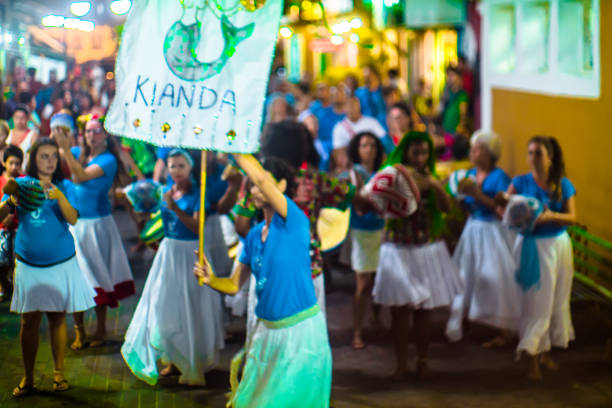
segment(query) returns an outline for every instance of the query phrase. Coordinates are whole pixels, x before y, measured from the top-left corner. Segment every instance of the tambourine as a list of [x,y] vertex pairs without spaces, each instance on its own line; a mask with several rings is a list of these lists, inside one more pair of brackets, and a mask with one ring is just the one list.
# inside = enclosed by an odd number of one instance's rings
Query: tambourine
[[543,209],[540,201],[535,198],[521,195],[513,195],[509,197],[502,220],[502,224],[519,231],[523,233],[531,232],[534,229],[536,221]]
[[136,212],[147,212],[152,213],[156,212],[160,209],[162,202],[162,193],[163,189],[161,184],[149,179],[144,180],[140,180],[133,183],[124,188],[124,192],[128,200]]
[[46,198],[44,189],[38,179],[27,176],[28,177],[21,177],[15,180],[10,180],[4,185],[3,192],[8,195],[12,195],[18,197],[18,208],[27,213],[35,211],[42,206]]
[[338,248],[344,241],[348,234],[350,223],[350,209],[343,211],[331,208],[324,208],[320,211],[317,223],[317,230],[321,245],[320,248],[322,252],[327,252]]
[[420,199],[420,192],[415,182],[403,166],[388,166],[377,173],[365,186],[362,192],[371,202],[379,214],[385,218],[401,218],[410,216],[417,210]]

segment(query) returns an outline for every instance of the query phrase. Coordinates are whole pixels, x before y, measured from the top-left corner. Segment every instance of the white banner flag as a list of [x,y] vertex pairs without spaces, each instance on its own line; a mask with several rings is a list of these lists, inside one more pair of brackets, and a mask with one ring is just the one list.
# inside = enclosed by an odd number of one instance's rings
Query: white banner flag
[[116,66],[116,95],[105,120],[105,127],[110,133],[162,145],[247,153],[257,151],[267,84],[282,11],[283,0],[135,0],[125,25]]

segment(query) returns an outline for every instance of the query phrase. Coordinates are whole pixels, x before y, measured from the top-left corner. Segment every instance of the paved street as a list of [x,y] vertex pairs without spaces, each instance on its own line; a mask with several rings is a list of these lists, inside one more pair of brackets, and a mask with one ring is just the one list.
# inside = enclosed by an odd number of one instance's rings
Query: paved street
[[[478,346],[494,333],[482,327],[472,326],[465,340],[458,344],[448,344],[442,334],[447,312],[443,310],[435,312],[434,338],[431,349],[430,364],[435,376],[427,382],[409,378],[398,384],[387,379],[393,368],[393,358],[388,330],[367,331],[365,335],[368,347],[358,352],[351,348],[351,302],[352,278],[350,274],[335,272],[333,289],[328,296],[328,323],[334,359],[333,388],[334,407],[591,407],[612,406],[612,364],[603,360],[605,339],[612,336],[611,309],[591,304],[574,304],[573,309],[578,340],[567,351],[555,353],[561,365],[561,372],[544,372],[545,378],[541,384],[532,384],[523,378],[523,364],[514,362],[512,348],[491,351]],[[9,313],[8,301],[0,306],[0,407],[181,407],[223,407],[228,386],[228,368],[231,357],[239,348],[244,338],[242,319],[234,320],[228,323],[229,338],[219,368],[207,374],[208,387],[193,388],[177,385],[177,377],[165,379],[154,388],[134,378],[118,353],[122,339],[138,299],[132,298],[122,303],[120,307],[109,313],[110,342],[105,347],[77,352],[67,351],[67,377],[74,389],[60,394],[52,394],[52,361],[45,322],[37,362],[37,385],[42,393],[23,400],[14,400],[9,393],[22,377],[22,366],[18,339],[19,317]],[[143,256],[131,257],[138,290],[142,288],[152,257],[150,250]],[[128,248],[133,244],[134,230],[126,215],[120,212],[116,216]],[[93,313],[88,313],[88,323],[91,333],[93,326]],[[69,328],[69,341],[75,336]],[[388,328],[388,312],[384,318]],[[67,325],[73,326],[70,317]]]

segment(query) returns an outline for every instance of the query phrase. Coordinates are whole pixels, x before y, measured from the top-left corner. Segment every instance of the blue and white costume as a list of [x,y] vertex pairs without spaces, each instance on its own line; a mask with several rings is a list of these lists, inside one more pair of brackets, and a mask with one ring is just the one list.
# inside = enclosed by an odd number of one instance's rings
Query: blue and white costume
[[[456,296],[451,307],[451,313],[446,330],[447,337],[453,342],[462,339],[462,322],[463,318],[497,328],[517,331],[521,305],[516,301],[520,296],[520,291],[515,279],[516,264],[512,254],[512,247],[517,235],[502,224],[490,209],[468,196],[464,200],[470,215],[454,253],[453,258],[465,283],[465,291]],[[511,180],[504,171],[496,167],[485,178],[481,187],[484,194],[493,199],[499,191],[506,192]],[[476,178],[476,168],[468,170],[467,177]]]
[[[46,199],[40,208],[32,212],[25,212],[18,208],[19,223],[15,244],[16,262],[14,280],[14,291],[11,306],[11,311],[19,314],[37,311],[44,312],[65,312],[70,313],[83,311],[95,306],[94,298],[95,292],[85,279],[80,269],[75,256],[75,245],[67,223],[56,200]],[[70,202],[73,197],[73,186],[70,181],[64,180],[56,185]]]
[[[77,223],[72,229],[75,239],[78,263],[86,278],[97,293],[95,300],[97,305],[107,305],[115,308],[120,300],[136,293],[133,278],[126,254],[118,228],[111,214],[111,206],[109,195],[117,170],[117,162],[115,158],[110,152],[106,151],[92,159],[86,166],[98,165],[102,168],[104,175],[76,185],[75,206],[79,213],[79,219]],[[75,158],[79,158],[81,152],[79,147],[73,147],[72,152]]]
[[[143,292],[127,331],[121,353],[134,375],[153,386],[158,380],[157,360],[173,363],[181,372],[180,383],[191,385],[205,385],[204,373],[218,364],[219,352],[224,346],[221,295],[207,286],[200,286],[192,271],[194,264],[197,260],[198,236],[186,227],[174,212],[164,203],[161,210],[165,237],[161,242],[148,275]],[[190,216],[199,210],[199,189],[192,187],[191,191],[175,201],[179,208]]]

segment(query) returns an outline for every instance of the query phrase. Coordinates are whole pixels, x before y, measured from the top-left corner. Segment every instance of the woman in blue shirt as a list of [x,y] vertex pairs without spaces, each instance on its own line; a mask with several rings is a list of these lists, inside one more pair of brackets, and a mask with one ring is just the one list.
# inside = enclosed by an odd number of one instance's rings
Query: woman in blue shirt
[[[97,329],[89,346],[94,347],[103,345],[106,337],[106,315],[107,307],[117,307],[119,300],[135,294],[135,286],[125,250],[116,224],[111,214],[111,207],[109,193],[116,178],[125,171],[119,157],[119,151],[116,142],[103,129],[103,118],[94,117],[86,122],[82,146],[71,148],[69,139],[59,128],[55,129],[52,135],[60,146],[60,153],[68,165],[76,186],[75,203],[80,216],[79,221],[73,228],[76,241],[78,262],[85,276],[97,293],[96,300]],[[75,319],[76,338],[70,348],[77,350],[83,348],[85,343],[84,318],[83,313],[76,313]]]
[[[224,347],[221,295],[209,287],[200,287],[190,272],[197,260],[199,207],[200,203],[200,190],[191,176],[193,165],[192,157],[183,149],[174,149],[169,152],[167,160],[169,174],[174,182],[164,188],[164,203],[161,210],[165,235],[155,256],[140,299],[126,334],[121,353],[135,376],[151,385],[155,385],[159,377],[180,373],[179,383],[191,385],[205,385],[204,373],[218,363],[219,351]],[[157,369],[157,359],[168,365],[159,373]]]
[[459,183],[459,192],[465,194],[463,203],[469,213],[469,217],[453,256],[465,285],[465,290],[456,296],[451,307],[451,313],[446,330],[447,337],[452,341],[459,341],[463,336],[462,321],[466,318],[502,330],[499,336],[484,344],[485,347],[505,345],[509,340],[511,332],[517,330],[520,311],[516,300],[519,296],[519,288],[514,277],[516,268],[512,252],[515,235],[496,218],[494,198],[499,192],[506,192],[511,180],[506,173],[496,165],[501,153],[501,144],[496,134],[492,132],[477,131],[471,138],[470,160],[476,166],[467,172],[466,178]]
[[0,206],[0,219],[4,219],[11,211],[18,213],[19,221],[15,244],[16,262],[14,277],[15,286],[10,311],[21,314],[21,326],[20,337],[25,369],[25,375],[13,392],[14,397],[22,397],[34,392],[34,367],[39,339],[39,327],[43,312],[46,312],[49,323],[54,362],[53,391],[63,391],[70,388],[63,374],[66,339],[65,313],[81,312],[94,306],[95,293],[83,276],[75,257],[75,245],[67,225],[77,223],[78,213],[68,200],[73,196],[70,191],[74,187],[64,177],[58,164],[59,156],[57,144],[49,138],[40,138],[34,144],[30,152],[30,159],[26,171],[31,182],[39,182],[46,191],[46,198],[37,210],[27,211],[19,205],[20,197],[10,195]]
[[[203,266],[196,264],[194,272],[213,288],[225,293],[236,293],[252,272],[256,279],[257,305],[255,309],[257,320],[255,327],[246,341],[246,351],[241,352],[232,362],[230,382],[233,386],[230,403],[235,407],[328,407],[331,389],[331,371],[332,361],[325,319],[318,306],[311,274],[309,249],[310,241],[309,219],[290,198],[295,186],[293,170],[282,161],[274,158],[266,160],[264,167],[252,156],[234,155],[238,164],[246,173],[255,185],[251,190],[256,207],[263,210],[264,220],[249,231],[238,266],[230,278],[217,278],[208,262]],[[244,355],[246,359],[241,381],[237,383],[237,370]]]
[[[528,143],[528,161],[532,172],[514,178],[508,189],[508,194],[519,194],[538,199],[545,209],[537,219],[535,229],[528,235],[519,235],[515,246],[517,263],[520,267],[517,277],[523,291],[519,329],[519,343],[517,347],[517,357],[524,351],[529,355],[528,377],[533,380],[541,380],[540,362],[547,368],[555,369],[557,365],[550,357],[551,346],[567,348],[569,341],[575,339],[570,310],[570,298],[573,275],[573,258],[571,240],[566,231],[567,226],[576,222],[575,187],[565,176],[565,169],[561,147],[554,137],[535,136]],[[530,252],[530,246],[537,256],[522,258]],[[524,280],[524,276],[536,276],[538,280]],[[524,262],[529,258],[532,262]]]
[[[356,283],[353,310],[353,317],[354,331],[352,344],[354,349],[361,349],[366,346],[361,335],[361,331],[368,301],[371,297],[375,273],[378,266],[380,249],[384,224],[384,220],[372,211],[360,215],[355,207],[351,214],[349,235],[351,251],[351,267],[355,273]],[[353,164],[350,174],[351,182],[358,190],[370,180],[381,166],[384,156],[384,150],[381,141],[373,134],[369,132],[363,132],[356,135],[351,141],[347,149],[349,157]]]

